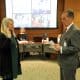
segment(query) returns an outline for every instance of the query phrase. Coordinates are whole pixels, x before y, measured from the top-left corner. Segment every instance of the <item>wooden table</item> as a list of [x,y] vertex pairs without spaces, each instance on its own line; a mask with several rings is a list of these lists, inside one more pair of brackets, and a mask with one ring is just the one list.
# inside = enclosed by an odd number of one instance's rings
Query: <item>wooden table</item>
[[32,51],[33,54],[38,53],[40,55],[45,56],[45,53],[50,53],[55,54],[55,50],[54,49],[51,45],[52,44],[48,44],[38,43],[30,42],[26,43],[28,42],[22,42],[24,43],[20,43],[19,46],[19,51],[20,53],[24,53],[28,52],[31,53]]

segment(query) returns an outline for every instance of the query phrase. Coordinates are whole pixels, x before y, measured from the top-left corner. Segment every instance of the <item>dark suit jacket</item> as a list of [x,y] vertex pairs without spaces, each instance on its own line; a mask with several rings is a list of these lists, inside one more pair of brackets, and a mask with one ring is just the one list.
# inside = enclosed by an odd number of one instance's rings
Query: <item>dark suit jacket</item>
[[72,69],[77,68],[79,62],[78,59],[78,52],[80,52],[80,32],[73,24],[68,31],[62,35],[60,42],[60,44],[62,47],[62,53],[60,53],[60,55],[58,57],[59,63],[62,68],[66,67],[70,68],[74,68]]
[[18,74],[22,73],[21,72],[21,67],[19,57],[20,54],[18,52],[17,42],[15,41],[17,41],[14,37],[10,38],[8,38],[2,33],[0,33],[0,76],[2,76],[3,77],[8,75],[9,76],[13,76],[11,77],[16,78]]
[[9,38],[6,38],[6,36],[4,34],[0,33],[0,76],[3,76],[7,74],[11,74],[12,73],[12,69],[11,66],[12,68],[11,63],[11,58],[10,45],[11,42]]

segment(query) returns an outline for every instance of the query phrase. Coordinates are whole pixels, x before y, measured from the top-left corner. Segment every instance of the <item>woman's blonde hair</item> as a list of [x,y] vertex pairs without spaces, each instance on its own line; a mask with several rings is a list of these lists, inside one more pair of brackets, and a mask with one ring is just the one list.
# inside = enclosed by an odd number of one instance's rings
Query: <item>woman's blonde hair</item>
[[[15,22],[10,18],[5,18],[7,17],[3,18],[3,19],[1,23],[1,33],[2,33],[7,37],[11,38],[11,33],[7,25],[8,25],[9,20],[10,21]],[[12,32],[15,37],[14,31]]]

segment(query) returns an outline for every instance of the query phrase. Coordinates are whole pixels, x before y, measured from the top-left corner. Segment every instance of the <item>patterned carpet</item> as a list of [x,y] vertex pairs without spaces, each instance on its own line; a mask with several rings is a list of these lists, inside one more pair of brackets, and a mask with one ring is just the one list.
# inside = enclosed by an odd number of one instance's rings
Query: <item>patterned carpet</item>
[[[60,80],[60,71],[58,63],[54,60],[44,59],[42,59],[38,57],[36,58],[37,57],[32,57],[26,60],[22,61],[21,60],[22,70],[22,75],[21,75],[15,80]],[[76,80],[80,80],[80,67],[78,70],[77,68]]]
[[[56,61],[47,59],[42,59],[38,57],[37,58],[33,57],[29,58],[25,60],[21,61],[22,73],[22,75],[19,75],[17,79],[14,80],[60,80],[60,75],[59,71],[60,73],[59,66]],[[76,78],[76,80],[80,80],[80,67],[77,71]]]
[[22,75],[17,78],[17,80],[60,80],[59,69],[59,67],[56,61],[48,60],[47,59],[45,60],[37,59],[33,58],[35,59],[30,59],[22,61],[21,60],[22,69],[22,73],[23,71]]

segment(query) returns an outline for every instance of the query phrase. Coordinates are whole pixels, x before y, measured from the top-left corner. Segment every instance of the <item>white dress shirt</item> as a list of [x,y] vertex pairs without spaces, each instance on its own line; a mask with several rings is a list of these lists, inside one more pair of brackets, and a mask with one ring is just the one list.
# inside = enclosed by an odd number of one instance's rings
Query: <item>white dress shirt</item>
[[[67,26],[66,33],[68,31],[73,24],[73,21],[71,24]],[[61,45],[60,53],[62,54],[62,49],[63,49]],[[67,43],[65,41],[64,44],[65,48],[67,45]]]

